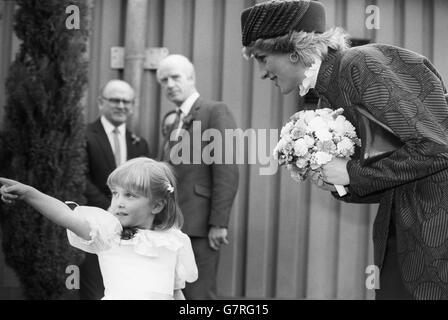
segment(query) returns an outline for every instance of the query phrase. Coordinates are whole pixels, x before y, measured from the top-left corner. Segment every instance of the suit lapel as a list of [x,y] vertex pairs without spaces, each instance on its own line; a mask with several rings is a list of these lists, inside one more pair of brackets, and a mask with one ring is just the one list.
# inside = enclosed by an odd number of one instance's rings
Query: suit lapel
[[109,140],[102,124],[101,123],[100,119],[98,119],[94,124],[93,128],[93,132],[100,149],[102,150],[108,164],[111,168],[115,168],[116,166],[112,148],[110,144]]
[[[188,131],[191,127],[194,120],[197,119],[197,115],[202,105],[202,99],[199,97],[194,103],[189,112],[184,118],[183,121],[182,126],[181,128]],[[164,160],[170,162],[172,162],[171,161],[168,155],[172,146],[178,142],[174,141],[170,141],[169,139],[170,135],[170,132],[163,140],[162,145],[162,149],[159,158],[160,160]]]
[[186,130],[187,130],[191,127],[192,123],[196,118],[197,120],[197,114],[198,114],[203,102],[201,98],[199,97],[195,102],[187,115],[183,120],[182,128]]

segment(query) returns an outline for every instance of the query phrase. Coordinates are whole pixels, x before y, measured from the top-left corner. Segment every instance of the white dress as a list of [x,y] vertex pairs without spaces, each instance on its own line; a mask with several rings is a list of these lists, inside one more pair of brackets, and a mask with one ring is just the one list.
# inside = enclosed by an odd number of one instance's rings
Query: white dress
[[139,229],[131,240],[121,240],[122,226],[117,218],[105,210],[95,207],[79,206],[72,212],[83,217],[89,223],[91,240],[85,240],[67,229],[67,233],[70,244],[75,247],[87,252],[97,254],[105,288],[104,300],[150,300],[173,299],[173,290],[185,288],[185,282],[193,282],[197,280],[198,272],[189,237],[175,227],[164,231],[158,231]]

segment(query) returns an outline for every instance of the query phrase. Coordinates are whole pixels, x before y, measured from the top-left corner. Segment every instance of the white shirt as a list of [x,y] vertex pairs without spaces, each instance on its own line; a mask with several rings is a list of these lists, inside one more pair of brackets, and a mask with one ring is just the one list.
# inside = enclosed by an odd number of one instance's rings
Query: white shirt
[[[127,156],[126,133],[126,123],[123,123],[123,124],[117,127],[117,128],[119,132],[118,137],[120,145],[120,164],[122,164],[127,161]],[[101,122],[108,138],[110,144],[112,148],[113,153],[115,153],[114,133],[113,132],[116,127],[111,123],[103,116],[101,116]]]
[[316,59],[314,63],[304,73],[306,77],[299,86],[299,95],[302,96],[306,95],[310,89],[315,87],[317,80],[318,75],[320,68],[322,62],[321,59]]
[[175,139],[177,140],[178,137],[180,132],[179,129],[182,128],[183,124],[183,120],[189,113],[193,105],[199,97],[201,95],[197,92],[195,92],[189,96],[181,105],[182,106],[178,107],[181,111],[179,124],[176,130],[176,134]]

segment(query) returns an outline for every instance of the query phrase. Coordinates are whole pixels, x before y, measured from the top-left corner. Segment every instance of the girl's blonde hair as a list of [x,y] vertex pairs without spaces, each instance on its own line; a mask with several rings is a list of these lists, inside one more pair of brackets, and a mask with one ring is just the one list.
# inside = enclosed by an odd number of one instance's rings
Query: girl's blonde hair
[[335,27],[321,34],[319,33],[298,31],[292,31],[285,35],[274,38],[264,39],[258,39],[250,44],[249,46],[243,48],[243,55],[247,58],[252,57],[254,50],[260,50],[271,54],[275,54],[284,53],[282,54],[296,53],[303,64],[308,67],[312,65],[316,57],[324,59],[328,52],[329,47],[335,50],[341,51],[349,48],[348,34],[341,27]]
[[164,230],[175,227],[181,228],[183,223],[183,217],[180,209],[177,203],[177,189],[175,177],[168,165],[163,162],[159,162],[149,158],[139,157],[126,162],[114,170],[109,176],[107,182],[108,188],[119,187],[125,189],[137,194],[148,198],[152,201],[165,200],[166,204],[160,213],[156,214],[154,220],[153,225],[154,229],[160,230]]

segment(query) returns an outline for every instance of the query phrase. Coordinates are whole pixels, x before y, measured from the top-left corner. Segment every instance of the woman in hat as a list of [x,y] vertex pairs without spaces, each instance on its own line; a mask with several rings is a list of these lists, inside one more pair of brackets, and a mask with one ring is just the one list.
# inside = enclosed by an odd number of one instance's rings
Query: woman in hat
[[334,191],[332,185],[337,184],[346,186],[348,194],[342,197],[333,192],[334,196],[347,202],[380,203],[373,230],[374,252],[374,262],[380,269],[380,288],[376,292],[376,299],[448,299],[448,107],[445,99],[446,89],[438,72],[424,56],[402,48],[381,44],[372,44],[351,48],[347,44],[347,34],[340,28],[325,30],[325,7],[318,2],[300,0],[276,1],[260,3],[243,11],[241,16],[243,52],[248,57],[253,57],[257,60],[263,79],[271,79],[284,95],[297,89],[302,97],[313,87],[319,96],[321,104],[334,109],[342,107],[346,117],[359,130],[361,125],[358,111],[363,110],[376,122],[391,132],[400,143],[393,151],[373,159],[365,159],[358,156],[350,160],[336,158],[326,165],[322,172],[323,180],[316,183],[323,189]]

